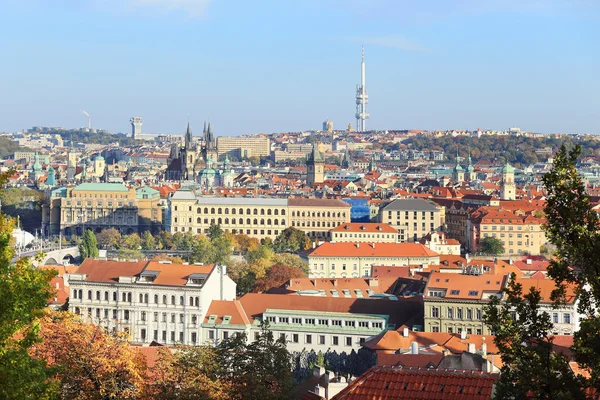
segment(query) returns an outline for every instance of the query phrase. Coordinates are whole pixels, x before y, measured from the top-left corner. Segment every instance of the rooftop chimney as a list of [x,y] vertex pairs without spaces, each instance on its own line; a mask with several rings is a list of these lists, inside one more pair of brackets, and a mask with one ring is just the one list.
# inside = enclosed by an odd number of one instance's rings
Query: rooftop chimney
[[408,337],[409,333],[409,329],[405,327],[403,330],[403,335],[404,337]]
[[486,356],[487,354],[487,344],[484,342],[482,345],[482,352],[483,356]]
[[467,336],[466,330],[462,330],[460,334],[461,334],[461,340],[466,340],[466,336]]
[[373,249],[375,248],[375,244],[373,241],[372,245]]
[[468,346],[468,352],[472,354],[475,354],[476,351],[476,347],[474,343],[469,343]]
[[360,243],[356,243],[356,247],[359,248],[360,247]]
[[417,342],[415,341],[414,340],[411,344],[411,354],[415,354],[413,355],[419,354],[419,346]]
[[528,265],[532,265],[532,262],[533,260],[529,258],[526,260],[526,264]]

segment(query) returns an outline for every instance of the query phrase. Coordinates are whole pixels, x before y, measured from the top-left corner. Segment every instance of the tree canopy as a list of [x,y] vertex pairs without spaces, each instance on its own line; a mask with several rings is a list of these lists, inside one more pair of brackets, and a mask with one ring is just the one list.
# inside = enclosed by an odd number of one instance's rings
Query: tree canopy
[[99,255],[97,240],[95,235],[92,231],[88,229],[84,233],[79,245],[78,244],[81,259],[83,260],[87,258],[97,258]]
[[503,243],[498,238],[492,237],[486,237],[481,239],[479,247],[481,253],[489,255],[499,255],[504,254],[505,251]]

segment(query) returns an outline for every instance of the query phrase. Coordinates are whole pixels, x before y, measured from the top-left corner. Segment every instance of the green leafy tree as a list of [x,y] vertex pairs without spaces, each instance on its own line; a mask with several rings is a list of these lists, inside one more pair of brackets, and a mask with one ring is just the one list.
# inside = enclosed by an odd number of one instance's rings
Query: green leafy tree
[[143,250],[154,250],[155,246],[155,239],[153,235],[152,235],[150,231],[144,231],[141,238],[141,246]]
[[600,268],[598,258],[600,251],[600,234],[598,214],[593,210],[591,202],[585,191],[585,185],[576,168],[576,162],[582,151],[581,146],[577,145],[569,149],[563,145],[555,156],[552,170],[543,177],[547,193],[545,212],[547,221],[545,227],[547,237],[556,249],[548,270],[549,275],[557,282],[558,288],[552,295],[554,301],[559,304],[565,301],[567,286],[574,287],[578,300],[578,311],[583,317],[580,321],[580,329],[574,334],[574,345],[572,349],[576,361],[590,372],[590,377],[584,381],[584,385],[593,387],[596,391],[600,391],[600,317],[598,311],[600,300]]
[[141,246],[141,240],[140,236],[136,233],[132,233],[122,237],[122,246],[130,250],[138,250]]
[[507,288],[503,291],[505,298],[501,301],[497,296],[492,296],[489,305],[485,306],[484,320],[494,334],[494,341],[502,357],[503,365],[496,393],[497,398],[518,400],[527,398],[544,399],[585,399],[579,382],[569,367],[567,357],[553,351],[553,336],[549,335],[553,327],[549,313],[540,309],[541,293],[532,286],[524,295],[522,284],[515,281],[516,274],[512,273]]
[[480,242],[480,252],[484,254],[491,255],[499,255],[504,254],[504,246],[502,242],[498,238],[492,237],[484,237]]
[[224,232],[220,225],[216,224],[211,224],[209,228],[208,235],[208,237],[212,240],[214,240],[222,236],[223,236]]
[[293,227],[288,227],[281,232],[274,241],[273,246],[274,250],[278,253],[287,252],[296,252],[305,250],[311,248],[311,241],[308,237],[305,232],[300,230]]
[[120,233],[117,229],[113,228],[107,228],[98,233],[97,237],[97,241],[100,246],[105,249],[119,249],[121,241],[122,238]]
[[198,262],[206,264],[211,264],[215,257],[215,250],[209,238],[203,235],[197,235],[192,245],[191,254],[190,252],[189,258],[191,262]]
[[218,265],[229,265],[230,263],[233,247],[230,238],[224,235],[222,235],[212,240],[213,254],[213,258],[211,262]]
[[160,249],[171,250],[173,249],[175,245],[173,240],[173,236],[170,232],[162,230],[160,233],[157,240],[157,244]]
[[249,344],[245,333],[233,335],[228,339],[222,341],[217,348],[222,368],[220,376],[228,382],[233,382],[232,397],[238,399],[246,400],[270,399],[275,400],[288,398],[294,386],[290,353],[287,350],[285,338],[274,339],[273,332],[268,329],[268,324],[263,323],[257,339]]
[[84,232],[82,239],[79,244],[79,250],[81,259],[83,260],[87,258],[98,258],[99,254],[98,246],[95,234],[89,229]]
[[[55,295],[49,281],[56,275],[55,270],[40,269],[33,266],[30,258],[20,258],[15,262],[11,261],[14,257],[13,240],[11,235],[15,221],[0,213],[0,399],[49,399],[54,398],[56,387],[49,381],[50,375],[43,361],[36,360],[30,357],[28,350],[38,339],[38,328],[35,321],[47,304],[48,299]],[[6,176],[0,176],[0,185],[5,182]]]

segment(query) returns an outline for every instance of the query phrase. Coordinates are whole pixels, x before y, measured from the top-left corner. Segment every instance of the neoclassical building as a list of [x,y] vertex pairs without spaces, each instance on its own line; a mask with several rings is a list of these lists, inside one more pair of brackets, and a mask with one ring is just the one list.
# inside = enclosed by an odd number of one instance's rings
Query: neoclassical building
[[170,198],[170,233],[185,232],[191,232],[195,234],[206,234],[212,224],[219,225],[226,231],[234,233],[243,233],[260,240],[268,238],[275,239],[285,228],[292,227],[305,231],[309,237],[316,239],[328,239],[330,230],[345,223],[350,222],[350,205],[342,200],[332,199],[316,199],[294,198],[284,199],[268,198],[221,197],[203,196],[201,191],[179,190]]

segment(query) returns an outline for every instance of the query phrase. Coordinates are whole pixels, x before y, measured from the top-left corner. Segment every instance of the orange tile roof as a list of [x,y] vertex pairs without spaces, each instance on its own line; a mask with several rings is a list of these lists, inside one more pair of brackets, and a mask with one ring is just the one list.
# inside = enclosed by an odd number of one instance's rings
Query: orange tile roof
[[91,258],[87,258],[78,268],[75,273],[80,274],[87,274],[86,281],[99,282],[106,282],[108,283],[117,282],[120,276],[134,276],[140,273],[144,268],[147,263],[146,261],[128,262],[112,261],[98,260]]
[[419,243],[378,243],[374,244],[368,243],[362,243],[340,242],[337,243],[325,242],[310,253],[310,256],[332,257],[331,256],[339,257],[343,256],[350,257],[435,257],[439,255],[423,245]]
[[204,322],[208,322],[209,316],[213,315],[217,316],[215,323],[219,324],[223,323],[223,316],[229,316],[231,317],[229,324],[240,325],[246,325],[251,324],[239,300],[228,301],[222,300],[213,300],[210,305],[205,317]]
[[345,223],[331,230],[330,232],[354,232],[377,233],[392,233],[397,234],[398,230],[394,228],[390,225],[386,223]]
[[349,289],[352,297],[356,298],[357,296],[354,290],[361,290],[364,297],[368,297],[367,290],[370,289],[377,294],[386,292],[395,282],[397,278],[382,278],[378,279],[372,278],[295,278],[281,286],[292,294],[296,294],[296,292],[306,290],[325,290],[325,295],[332,298],[331,290],[337,290],[342,298],[341,289]]
[[153,261],[145,261],[127,262],[98,260],[87,258],[74,273],[87,275],[86,281],[97,282],[106,282],[108,283],[117,282],[120,276],[132,277],[137,276],[144,271],[158,271],[159,273],[157,277],[151,284],[155,285],[182,286],[186,284],[190,274],[210,274],[215,265],[205,265],[165,264]]
[[[427,285],[425,289],[424,298],[428,300],[452,299],[475,300],[483,300],[484,292],[489,293],[499,293],[505,285],[507,279],[507,275],[494,275],[490,274],[474,275],[467,275],[452,273],[447,273],[431,272]],[[445,290],[445,297],[429,296],[428,294],[430,290]]]
[[[542,303],[552,303],[551,297],[552,291],[557,288],[555,280],[549,279],[537,279],[517,278],[517,283],[522,284],[522,290],[524,295],[529,292],[530,288],[534,288],[540,292],[541,300]],[[576,299],[575,291],[574,290],[574,286],[570,285],[566,287],[566,295],[565,300],[567,304],[573,304]]]

